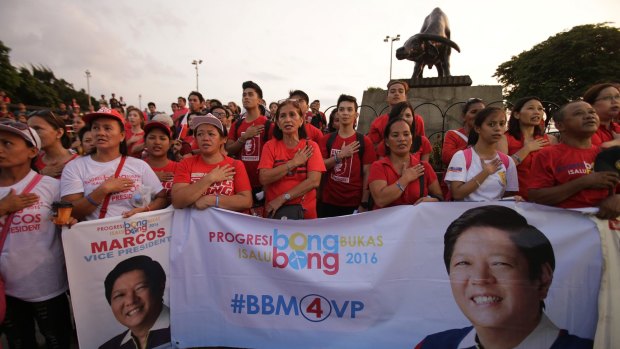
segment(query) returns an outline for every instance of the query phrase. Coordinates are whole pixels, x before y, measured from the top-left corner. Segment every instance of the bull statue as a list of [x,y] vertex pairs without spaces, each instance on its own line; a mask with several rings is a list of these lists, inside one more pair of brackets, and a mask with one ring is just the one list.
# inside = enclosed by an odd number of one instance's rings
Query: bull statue
[[452,47],[460,53],[460,47],[454,42],[450,40],[450,30],[447,15],[439,8],[435,8],[425,19],[421,29],[419,33],[411,37],[404,43],[403,47],[398,48],[396,52],[396,58],[399,60],[407,59],[415,62],[412,78],[422,78],[423,73],[423,69],[426,64],[430,70],[435,65],[439,77],[450,76],[450,63],[449,61]]

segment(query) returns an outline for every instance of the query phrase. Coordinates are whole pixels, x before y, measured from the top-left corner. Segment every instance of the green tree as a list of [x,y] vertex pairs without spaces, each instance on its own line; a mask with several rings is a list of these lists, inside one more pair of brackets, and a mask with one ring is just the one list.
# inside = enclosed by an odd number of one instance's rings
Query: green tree
[[572,27],[569,31],[559,33],[538,44],[531,49],[523,52],[500,65],[494,75],[503,86],[506,98],[513,101],[519,98],[531,95],[538,96],[544,100],[551,101],[560,104],[580,97],[590,85],[600,82],[620,82],[620,30],[605,23]]
[[2,41],[0,41],[0,90],[7,92],[9,96],[13,96],[16,90],[20,83],[20,79],[18,71],[11,65],[9,57],[10,49],[4,45]]

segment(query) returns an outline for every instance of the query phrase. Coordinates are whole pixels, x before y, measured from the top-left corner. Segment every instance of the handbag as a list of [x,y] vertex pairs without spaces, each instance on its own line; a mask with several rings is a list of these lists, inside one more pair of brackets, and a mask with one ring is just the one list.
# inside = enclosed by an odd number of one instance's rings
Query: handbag
[[[5,286],[4,281],[0,274],[0,324],[2,324],[4,320],[6,313],[6,301]],[[3,227],[0,236],[0,252],[3,250],[4,244],[9,232],[10,227],[13,219],[14,213],[8,214]],[[22,194],[26,194],[30,192],[34,186],[44,177],[37,173],[35,176],[29,183],[22,192]]]
[[272,217],[273,219],[290,220],[304,220],[304,207],[300,204],[291,204],[289,205],[283,205],[276,211]]

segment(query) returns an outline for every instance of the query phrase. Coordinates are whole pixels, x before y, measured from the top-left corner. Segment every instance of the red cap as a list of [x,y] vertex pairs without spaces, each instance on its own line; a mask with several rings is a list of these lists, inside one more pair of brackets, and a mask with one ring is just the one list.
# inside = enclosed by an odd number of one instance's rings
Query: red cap
[[94,120],[101,117],[104,117],[118,120],[120,122],[123,124],[125,123],[125,119],[123,117],[117,110],[108,108],[107,107],[103,107],[98,110],[98,111],[91,113],[86,114],[83,119],[86,123],[90,123]]
[[159,129],[165,132],[169,137],[170,138],[172,138],[172,132],[170,128],[165,124],[161,122],[157,121],[150,121],[145,125],[144,130],[145,138],[152,129]]

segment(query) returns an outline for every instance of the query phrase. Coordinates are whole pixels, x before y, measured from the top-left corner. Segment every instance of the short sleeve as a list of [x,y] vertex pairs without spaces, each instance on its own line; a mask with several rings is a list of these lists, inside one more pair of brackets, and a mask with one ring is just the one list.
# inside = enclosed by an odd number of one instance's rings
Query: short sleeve
[[420,115],[416,114],[415,115],[415,121],[416,135],[425,136],[425,127],[423,118]]
[[307,171],[310,172],[310,171],[325,172],[326,168],[317,143],[312,141],[308,141],[308,144],[313,147],[313,152],[307,163]]
[[466,182],[466,178],[467,172],[464,154],[462,150],[455,153],[450,162],[445,176],[445,181],[448,182],[457,181],[462,182]]
[[507,182],[506,191],[512,192],[516,192],[519,191],[518,175],[516,165],[511,157],[508,157],[509,161],[509,165],[507,169],[506,170],[507,178]]
[[331,133],[327,134],[321,138],[318,144],[321,152],[321,154],[324,159],[328,159],[330,156],[330,154],[328,154],[327,147],[327,142],[330,137],[331,137]]
[[387,182],[387,177],[385,171],[383,170],[383,166],[381,161],[375,161],[375,162],[371,164],[369,173],[368,182],[369,184],[377,180],[382,180]]
[[188,158],[184,159],[179,163],[177,164],[173,180],[173,184],[178,183],[191,183],[191,166],[190,162],[194,159],[193,158]]
[[432,147],[430,142],[426,136],[421,136],[421,148],[420,146],[421,155],[431,154],[432,150]]
[[83,180],[80,175],[79,170],[79,165],[80,161],[70,161],[63,169],[60,181],[60,188],[61,196],[63,196],[80,193],[84,193],[85,189],[84,190]]
[[429,187],[430,185],[438,180],[437,176],[434,170],[428,161],[424,161],[420,163],[422,163],[424,167],[424,174],[426,177],[426,186]]
[[236,194],[237,193],[245,191],[250,191],[252,190],[247,172],[244,165],[242,161],[234,160],[233,165],[235,169],[234,184]]
[[258,169],[272,169],[275,162],[275,153],[276,141],[272,140],[267,142],[263,148],[258,166]]

